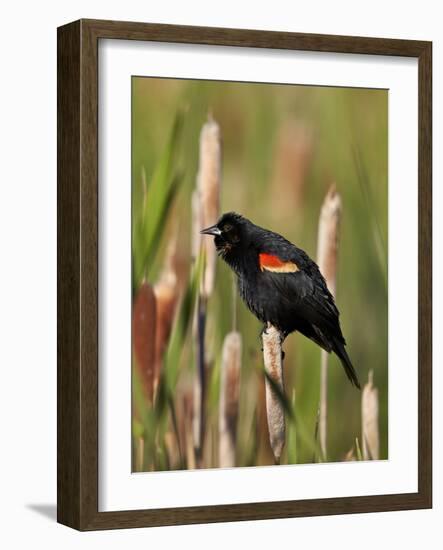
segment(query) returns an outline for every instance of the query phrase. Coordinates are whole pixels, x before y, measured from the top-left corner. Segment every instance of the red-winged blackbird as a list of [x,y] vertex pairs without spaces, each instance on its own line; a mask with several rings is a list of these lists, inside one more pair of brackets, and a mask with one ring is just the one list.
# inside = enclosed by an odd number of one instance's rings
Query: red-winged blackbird
[[300,332],[328,352],[332,351],[340,358],[347,376],[356,387],[361,388],[356,373],[345,349],[345,341],[339,324],[339,312],[316,263],[303,251],[278,234],[260,227],[238,214],[231,212],[223,215],[215,225],[203,230],[201,233],[214,236],[215,245],[218,253],[237,275],[239,292],[249,309],[266,327],[268,322],[278,328],[285,338],[292,331]]

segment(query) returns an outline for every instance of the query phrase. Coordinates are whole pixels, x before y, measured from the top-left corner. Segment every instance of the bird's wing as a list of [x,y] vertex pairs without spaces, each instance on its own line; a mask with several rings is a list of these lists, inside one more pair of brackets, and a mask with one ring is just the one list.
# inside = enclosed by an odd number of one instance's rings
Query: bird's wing
[[270,283],[277,287],[281,297],[287,301],[288,305],[292,305],[298,316],[322,329],[327,328],[333,333],[337,331],[339,313],[335,305],[334,300],[316,264],[305,255],[304,259],[298,255],[261,253],[259,257],[260,270]]

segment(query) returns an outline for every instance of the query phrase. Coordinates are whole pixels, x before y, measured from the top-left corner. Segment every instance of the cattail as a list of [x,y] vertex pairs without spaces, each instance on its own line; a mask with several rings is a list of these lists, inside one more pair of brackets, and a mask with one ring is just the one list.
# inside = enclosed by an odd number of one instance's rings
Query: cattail
[[334,184],[330,186],[323,203],[320,215],[318,237],[318,263],[320,270],[326,281],[330,292],[335,296],[336,284],[337,258],[339,227],[341,217],[342,207],[341,198]]
[[237,424],[239,405],[240,381],[240,377],[242,346],[241,336],[239,332],[230,332],[224,339],[222,354],[219,410],[219,467],[234,467],[236,462],[236,446]]
[[290,120],[284,123],[279,130],[277,136],[272,181],[272,191],[271,195],[274,209],[279,212],[288,213],[293,212],[294,208],[301,209],[303,204],[305,184],[311,163],[313,148],[313,137],[310,128],[294,121]]
[[221,168],[222,156],[221,137],[219,125],[210,116],[202,128],[200,136],[199,164],[197,178],[196,192],[193,197],[192,209],[193,221],[193,256],[196,257],[198,252],[203,248],[205,260],[204,268],[194,323],[194,332],[196,340],[197,370],[194,382],[193,417],[194,446],[197,463],[201,467],[202,459],[202,451],[205,428],[204,408],[206,389],[205,370],[206,372],[205,343],[205,335],[207,302],[214,288],[217,254],[214,246],[210,239],[201,240],[200,230],[216,223],[219,217],[220,209]]
[[[162,362],[163,355],[167,346],[173,322],[175,309],[177,300],[177,294],[176,279],[173,273],[169,273],[162,277],[154,287],[154,291],[157,303],[157,326],[155,352],[157,371]],[[160,372],[156,372],[157,377]]]
[[156,330],[156,300],[154,292],[152,288],[147,282],[143,282],[136,296],[133,307],[133,343],[136,366],[138,370],[144,394],[150,404],[153,400],[155,372],[155,352]]
[[263,376],[263,373],[257,370],[257,392],[256,390],[257,400],[255,429],[255,433],[254,435],[257,441],[257,464],[272,464],[275,460],[270,444],[269,437],[265,437],[269,433],[266,406],[266,377]]
[[[270,444],[274,455],[275,463],[279,464],[285,441],[285,414],[282,399],[284,392],[282,349],[282,344],[283,338],[281,332],[269,323],[262,335],[264,364],[266,373],[266,402],[267,416]],[[278,388],[282,395],[278,394],[274,387]]]
[[373,371],[371,370],[368,377],[368,381],[364,387],[362,393],[361,413],[362,415],[362,454],[364,460],[379,460],[379,436],[378,417],[379,413],[378,390],[373,383]]
[[[200,136],[200,148],[199,165],[197,179],[197,189],[199,200],[199,207],[197,207],[198,217],[201,225],[201,229],[208,227],[216,223],[219,217],[220,209],[221,165],[222,156],[221,137],[219,125],[210,116],[208,120],[203,126]],[[214,289],[216,261],[217,256],[215,248],[211,239],[205,239],[202,244],[204,248],[206,260],[201,292],[204,297],[209,297]]]
[[[324,200],[321,210],[319,222],[318,237],[318,257],[317,259],[319,268],[326,281],[328,288],[332,295],[335,295],[336,285],[337,257],[339,228],[342,208],[340,195],[336,191],[335,185],[331,185]],[[321,355],[320,398],[319,433],[320,446],[324,460],[327,460],[327,387],[328,365],[329,356],[327,352],[322,350]]]
[[178,283],[176,269],[177,237],[175,237],[169,244],[166,256],[164,269],[158,281],[154,287],[154,292],[156,299],[156,327],[155,350],[154,389],[155,393],[158,384],[162,366],[164,353],[167,347],[173,323],[178,297]]
[[191,229],[191,256],[194,262],[199,254],[202,242],[202,236],[199,232],[204,228],[201,220],[200,203],[200,197],[198,189],[194,189],[191,199],[192,228]]

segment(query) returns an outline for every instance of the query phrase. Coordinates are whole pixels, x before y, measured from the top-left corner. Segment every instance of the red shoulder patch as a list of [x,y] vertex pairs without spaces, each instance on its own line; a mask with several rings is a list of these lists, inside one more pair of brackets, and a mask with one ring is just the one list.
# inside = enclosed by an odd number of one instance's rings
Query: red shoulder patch
[[278,256],[271,254],[263,253],[259,253],[259,264],[261,271],[267,270],[267,271],[283,273],[291,273],[299,271],[298,266],[294,262],[281,260]]

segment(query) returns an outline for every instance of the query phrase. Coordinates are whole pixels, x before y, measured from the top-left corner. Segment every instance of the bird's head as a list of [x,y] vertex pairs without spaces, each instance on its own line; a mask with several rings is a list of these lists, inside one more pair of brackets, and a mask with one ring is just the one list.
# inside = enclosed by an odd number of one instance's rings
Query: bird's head
[[253,225],[247,219],[238,214],[233,212],[229,212],[222,215],[216,224],[201,231],[202,234],[214,236],[214,243],[218,252],[221,257],[230,263],[229,260],[234,259],[240,250],[245,248],[248,244],[249,240],[249,225]]

